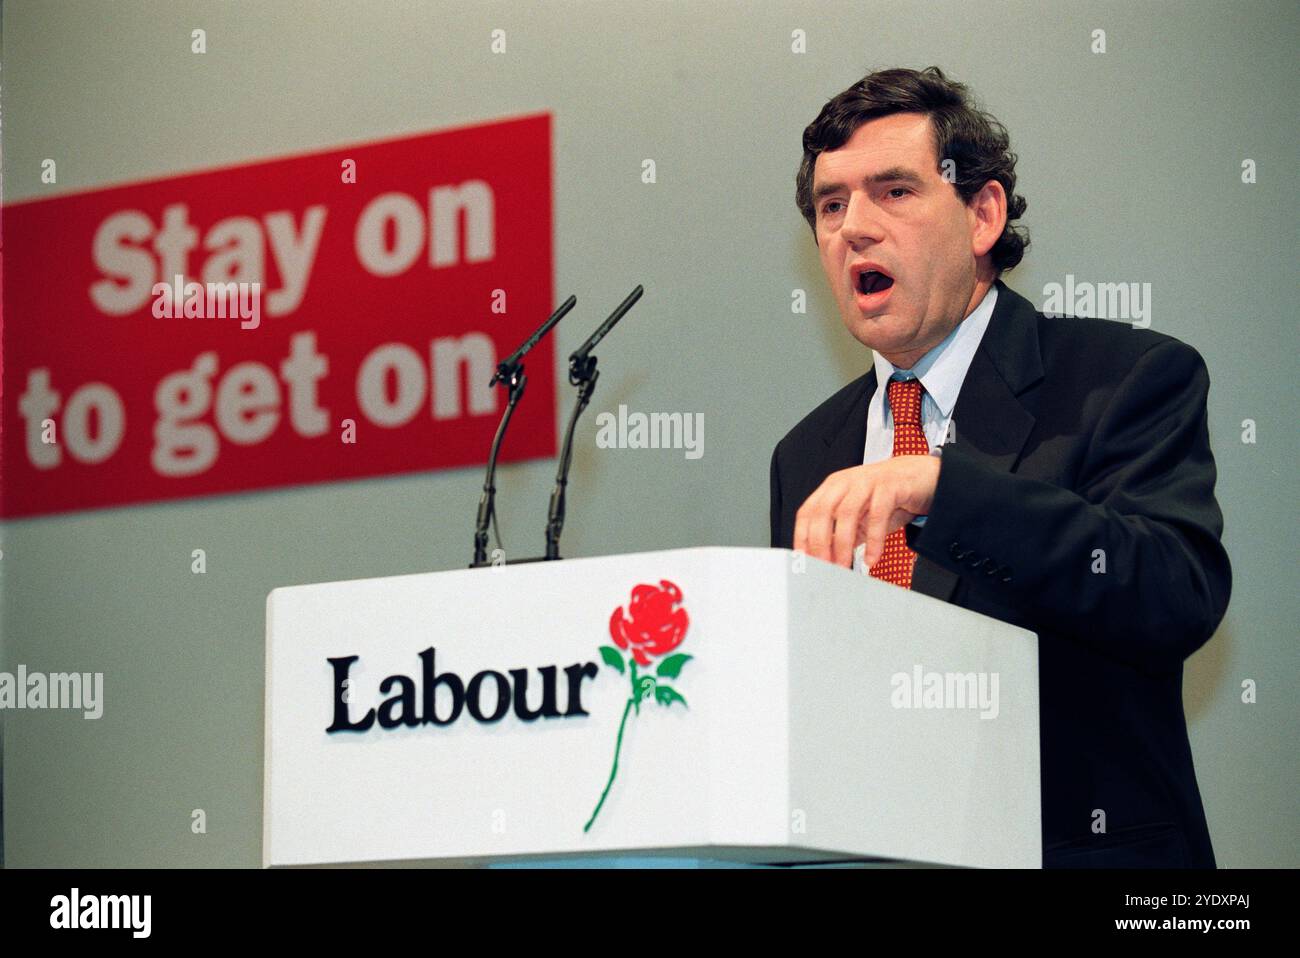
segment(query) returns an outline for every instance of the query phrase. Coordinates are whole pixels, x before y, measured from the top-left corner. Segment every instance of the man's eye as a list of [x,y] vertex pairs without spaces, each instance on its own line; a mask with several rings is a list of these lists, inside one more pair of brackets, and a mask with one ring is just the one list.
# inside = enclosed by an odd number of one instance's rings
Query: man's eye
[[831,207],[841,206],[844,204],[840,201],[831,201],[823,206],[823,213],[828,214],[834,212]]
[[906,195],[911,191],[906,188],[897,187],[889,190],[889,195],[894,196],[892,195],[896,194]]

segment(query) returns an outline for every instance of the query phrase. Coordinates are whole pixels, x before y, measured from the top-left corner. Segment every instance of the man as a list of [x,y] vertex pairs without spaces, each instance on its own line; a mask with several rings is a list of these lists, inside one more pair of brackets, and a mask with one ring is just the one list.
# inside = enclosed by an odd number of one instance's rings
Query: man
[[1045,867],[1215,867],[1214,856],[1195,777],[1181,700],[1182,662],[1211,637],[1227,607],[1231,581],[1206,424],[1207,371],[1195,350],[1167,336],[1112,321],[1045,317],[999,279],[1020,261],[1027,240],[1011,222],[1023,213],[1006,131],[994,118],[972,107],[966,88],[933,69],[875,72],[829,101],[805,133],[796,193],[845,325],[875,355],[873,368],[812,411],[777,444],[771,460],[771,541],[1032,630],[1039,635],[1043,856]]

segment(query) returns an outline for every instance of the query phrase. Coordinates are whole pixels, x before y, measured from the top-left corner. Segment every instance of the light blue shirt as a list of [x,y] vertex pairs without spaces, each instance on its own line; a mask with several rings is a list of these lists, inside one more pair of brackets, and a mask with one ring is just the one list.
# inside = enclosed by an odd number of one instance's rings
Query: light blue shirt
[[[921,406],[922,426],[932,453],[957,437],[949,435],[953,410],[969,367],[990,320],[997,298],[996,286],[991,286],[985,296],[972,312],[950,332],[948,336],[924,355],[911,369],[899,369],[877,351],[874,356],[877,387],[869,402],[863,464],[869,464],[891,458],[893,449],[893,421],[886,387],[891,379],[920,379],[924,390]],[[859,546],[854,555],[854,569],[866,572],[861,563],[864,546]],[[913,519],[913,524],[924,525],[924,516]]]

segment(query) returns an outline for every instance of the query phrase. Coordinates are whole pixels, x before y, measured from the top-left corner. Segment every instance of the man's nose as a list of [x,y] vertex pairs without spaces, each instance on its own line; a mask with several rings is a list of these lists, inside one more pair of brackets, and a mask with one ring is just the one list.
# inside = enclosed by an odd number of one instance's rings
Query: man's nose
[[868,197],[860,193],[850,194],[848,205],[842,225],[842,233],[846,241],[853,244],[882,241],[883,237],[883,222],[877,207]]

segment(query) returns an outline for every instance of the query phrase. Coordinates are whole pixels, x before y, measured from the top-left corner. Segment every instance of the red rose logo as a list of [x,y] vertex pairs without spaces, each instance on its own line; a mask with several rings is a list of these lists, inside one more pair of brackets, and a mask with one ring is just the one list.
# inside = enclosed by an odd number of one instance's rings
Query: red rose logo
[[[679,652],[668,655],[682,643],[689,625],[689,618],[682,604],[683,596],[679,586],[667,580],[661,580],[659,586],[640,584],[635,586],[625,612],[622,605],[613,611],[609,624],[611,637],[618,647],[602,646],[598,648],[605,663],[629,678],[629,694],[619,726],[609,779],[592,815],[584,827],[584,833],[590,829],[603,805],[616,776],[625,727],[631,713],[639,715],[641,701],[652,701],[665,707],[679,701],[686,708],[686,700],[667,680],[678,680],[683,665],[693,656]],[[651,666],[651,657],[661,657],[653,675],[638,673],[638,666]],[[631,652],[631,661],[624,659],[623,652]]]
[[641,584],[635,587],[625,615],[623,607],[615,608],[610,620],[610,633],[616,645],[624,651],[630,651],[637,664],[643,667],[651,665],[649,656],[662,656],[678,646],[682,642],[689,624],[689,618],[685,609],[680,606],[682,595],[680,589],[672,582],[661,580],[659,587]]

